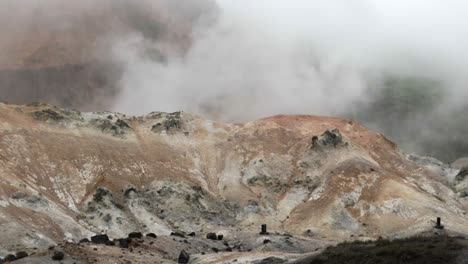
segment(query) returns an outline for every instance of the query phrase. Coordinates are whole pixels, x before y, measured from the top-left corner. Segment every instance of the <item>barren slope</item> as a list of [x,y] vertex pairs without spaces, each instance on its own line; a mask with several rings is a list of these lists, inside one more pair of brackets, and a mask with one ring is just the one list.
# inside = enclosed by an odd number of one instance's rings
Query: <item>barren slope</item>
[[131,231],[153,232],[159,235],[167,235],[176,230],[201,234],[211,231],[220,232],[230,238],[258,233],[258,224],[267,223],[270,230],[290,233],[301,239],[339,241],[356,237],[386,237],[407,236],[432,230],[436,216],[441,216],[448,232],[467,234],[468,228],[465,209],[443,177],[412,162],[399,152],[397,146],[382,135],[369,130],[352,120],[328,117],[308,116],[276,116],[242,124],[223,124],[185,113],[152,113],[138,118],[114,113],[82,113],[53,107],[45,104],[24,106],[0,104],[0,230],[3,235],[0,240],[5,252],[37,247],[42,248],[63,240],[78,240],[96,233],[106,233],[113,238],[123,237]]

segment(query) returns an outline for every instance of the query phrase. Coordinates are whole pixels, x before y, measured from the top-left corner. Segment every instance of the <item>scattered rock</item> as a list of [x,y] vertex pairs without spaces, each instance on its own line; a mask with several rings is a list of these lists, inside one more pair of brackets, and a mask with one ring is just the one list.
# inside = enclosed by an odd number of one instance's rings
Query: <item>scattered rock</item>
[[21,259],[29,256],[28,255],[26,252],[22,251],[18,252],[16,254],[16,259]]
[[55,251],[52,256],[52,260],[59,261],[64,259],[64,253],[60,251]]
[[145,235],[148,237],[155,238],[157,238],[157,235],[153,233],[149,233]]
[[207,234],[206,237],[208,239],[213,240],[217,240],[217,236],[216,233],[213,233],[211,232]]
[[152,126],[152,132],[158,133],[159,132],[164,131],[172,133],[176,131],[181,129],[183,124],[181,114],[181,112],[173,112],[175,113],[170,113],[165,115],[165,119],[161,122],[159,122]]
[[182,124],[181,117],[181,112],[173,112],[175,113],[171,113],[166,116],[167,119],[163,122],[163,125],[167,131],[171,130],[172,129],[180,129]]
[[218,253],[219,251],[219,249],[213,247],[212,250],[213,252]]
[[131,128],[129,124],[123,120],[119,119],[113,123],[111,119],[101,119],[97,118],[90,121],[91,124],[95,127],[99,129],[103,132],[112,134],[113,136],[120,137],[124,136]]
[[110,214],[106,214],[102,219],[104,220],[102,221],[109,222],[112,220],[112,216]]
[[467,167],[463,167],[455,177],[455,183],[457,184],[465,180],[465,179],[468,174],[468,165]]
[[87,238],[83,238],[85,239],[82,239],[78,242],[81,243],[90,243],[90,240]]
[[8,256],[7,254],[3,260],[3,262],[12,262],[16,260],[17,259],[15,255],[11,254],[8,254]]
[[116,125],[122,129],[127,129],[131,128],[130,125],[121,119],[118,119],[115,124]]
[[271,243],[271,240],[267,239],[266,238],[263,242],[263,244],[266,244]]
[[193,237],[196,236],[196,233],[194,232],[192,232],[187,235]]
[[456,192],[457,192],[459,196],[464,197],[468,197],[468,182],[467,178],[468,174],[468,167],[463,167],[458,173],[455,177],[453,184]]
[[121,248],[128,248],[131,241],[131,239],[127,238],[124,238],[116,240],[118,241],[120,249]]
[[49,108],[50,109],[46,109],[39,111],[37,111],[33,113],[33,118],[39,121],[46,121],[50,120],[57,121],[61,121],[65,119],[65,117],[63,116],[58,112],[54,110]]
[[96,235],[91,237],[91,242],[95,244],[107,244],[105,243],[109,242],[109,237],[105,234],[101,234],[103,235]]
[[223,240],[223,236],[224,237],[222,234],[218,234],[220,235],[217,235],[217,239],[219,240]]
[[178,263],[185,264],[189,262],[190,258],[189,254],[184,250],[182,250],[179,255],[178,262]]
[[139,239],[143,237],[143,236],[141,232],[132,232],[128,234],[128,238],[135,238]]
[[314,136],[312,139],[312,146],[315,147],[322,147],[331,146],[336,147],[339,145],[345,144],[343,140],[342,136],[338,129],[333,129],[331,130],[327,130],[320,136]]
[[253,262],[255,264],[281,264],[286,262],[286,260],[280,258],[274,257],[270,257],[265,259]]
[[178,231],[174,231],[176,232],[171,232],[170,236],[171,234],[171,236],[175,236],[183,238],[185,238],[185,233]]

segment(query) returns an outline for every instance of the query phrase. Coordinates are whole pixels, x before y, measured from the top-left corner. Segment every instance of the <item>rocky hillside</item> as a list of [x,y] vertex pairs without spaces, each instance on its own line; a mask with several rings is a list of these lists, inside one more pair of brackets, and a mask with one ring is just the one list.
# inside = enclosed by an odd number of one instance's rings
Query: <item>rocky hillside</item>
[[[222,124],[183,112],[169,113],[156,112],[137,117],[108,112],[86,113],[63,109],[44,104],[26,105],[0,104],[0,223],[2,255],[22,250],[29,251],[44,249],[63,241],[75,242],[96,234],[106,234],[112,239],[126,237],[129,232],[156,233],[160,242],[154,242],[160,258],[172,263],[183,248],[198,256],[200,263],[219,263],[220,258],[235,259],[245,255],[239,251],[256,252],[256,258],[278,254],[305,254],[342,240],[404,237],[433,231],[435,217],[441,217],[447,233],[461,235],[468,233],[465,201],[454,190],[444,174],[420,165],[400,152],[396,145],[380,134],[370,131],[353,120],[313,116],[275,116],[243,124]],[[237,253],[211,254],[205,249],[227,247],[203,240],[208,232],[222,234],[232,250],[237,245]],[[173,232],[194,233],[187,243],[171,238]],[[259,235],[259,224],[267,224],[270,234]]]

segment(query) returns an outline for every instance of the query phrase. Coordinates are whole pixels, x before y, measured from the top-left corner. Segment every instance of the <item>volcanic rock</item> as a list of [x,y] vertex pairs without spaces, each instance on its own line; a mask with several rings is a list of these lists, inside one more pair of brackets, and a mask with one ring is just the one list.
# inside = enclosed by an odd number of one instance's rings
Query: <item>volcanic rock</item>
[[142,233],[140,232],[133,232],[128,234],[128,238],[137,238],[139,239],[143,237]]
[[109,237],[105,234],[99,234],[101,235],[96,235],[91,237],[91,242],[95,244],[107,244],[105,243],[109,242]]
[[63,260],[65,255],[64,254],[63,252],[59,251],[55,251],[52,256],[52,260],[58,261]]
[[217,233],[208,233],[206,236],[207,239],[213,240],[217,240],[218,238],[216,234]]

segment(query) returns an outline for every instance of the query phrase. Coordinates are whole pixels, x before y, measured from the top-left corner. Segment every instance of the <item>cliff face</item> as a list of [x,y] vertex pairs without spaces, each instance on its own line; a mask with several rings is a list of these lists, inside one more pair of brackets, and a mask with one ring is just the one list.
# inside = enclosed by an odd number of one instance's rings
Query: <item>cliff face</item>
[[382,135],[369,130],[352,120],[328,117],[308,116],[276,116],[242,124],[222,124],[186,113],[152,113],[139,117],[127,116],[116,113],[82,113],[40,104],[24,106],[0,104],[0,230],[2,234],[0,241],[6,250],[14,250],[19,247],[44,247],[62,240],[77,240],[102,231],[116,238],[135,230],[166,235],[175,230],[190,232],[222,231],[227,235],[243,232],[258,233],[258,224],[265,223],[273,230],[316,239],[326,238],[337,241],[356,236],[376,238],[380,236],[388,237],[407,236],[432,230],[435,218],[440,215],[447,230],[458,233],[468,233],[468,223],[464,207],[443,177],[414,163],[399,152],[397,146]]

